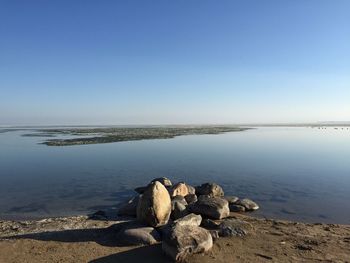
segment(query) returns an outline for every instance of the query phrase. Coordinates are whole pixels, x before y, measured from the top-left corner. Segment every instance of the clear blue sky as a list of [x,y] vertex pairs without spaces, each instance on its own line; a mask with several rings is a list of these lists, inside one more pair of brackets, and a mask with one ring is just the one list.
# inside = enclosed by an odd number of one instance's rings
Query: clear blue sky
[[350,0],[268,0],[244,1],[168,0],[72,1],[0,0],[0,124],[135,124],[293,122],[340,120],[350,121]]

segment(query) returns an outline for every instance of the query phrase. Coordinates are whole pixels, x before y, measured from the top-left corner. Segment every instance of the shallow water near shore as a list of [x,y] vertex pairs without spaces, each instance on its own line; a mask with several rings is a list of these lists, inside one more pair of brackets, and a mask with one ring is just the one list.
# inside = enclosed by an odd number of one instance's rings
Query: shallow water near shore
[[153,178],[163,176],[170,178],[173,182],[184,181],[194,185],[209,181],[221,184],[227,195],[234,195],[251,198],[259,204],[261,209],[251,215],[308,222],[317,222],[350,224],[350,146],[350,129],[329,127],[325,129],[294,127],[285,127],[273,128],[269,127],[215,135],[180,136],[173,139],[148,140],[100,144],[56,147],[38,144],[48,138],[33,136],[20,136],[33,131],[13,131],[0,133],[0,219],[25,219],[85,214],[106,209],[113,211],[119,203],[134,195],[133,188],[144,185]]

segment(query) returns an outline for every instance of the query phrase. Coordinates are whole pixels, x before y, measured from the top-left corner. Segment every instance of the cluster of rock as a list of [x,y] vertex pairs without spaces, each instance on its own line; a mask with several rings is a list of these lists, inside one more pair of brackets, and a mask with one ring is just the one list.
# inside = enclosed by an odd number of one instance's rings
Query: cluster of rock
[[225,237],[230,236],[243,236],[247,234],[249,225],[240,220],[230,217],[230,212],[240,212],[257,210],[259,207],[256,203],[249,199],[240,199],[234,196],[225,196],[222,188],[218,185],[214,183],[206,183],[197,187],[193,187],[183,182],[173,185],[169,179],[164,177],[154,179],[146,187],[139,187],[134,190],[140,194],[133,198],[121,207],[117,214],[121,216],[129,216],[136,217],[137,221],[128,223],[118,231],[117,238],[122,241],[126,245],[153,244],[162,241],[162,248],[165,253],[173,259],[177,261],[183,260],[190,254],[206,252],[211,249],[213,245],[213,241],[221,236]]

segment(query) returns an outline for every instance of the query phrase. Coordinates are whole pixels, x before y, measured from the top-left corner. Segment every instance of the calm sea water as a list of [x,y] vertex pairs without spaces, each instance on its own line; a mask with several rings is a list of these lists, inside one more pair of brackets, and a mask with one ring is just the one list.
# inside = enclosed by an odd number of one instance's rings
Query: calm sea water
[[51,147],[40,144],[45,138],[41,137],[22,137],[23,131],[13,131],[0,134],[0,219],[18,219],[85,214],[101,209],[114,210],[119,203],[133,195],[133,188],[144,185],[153,178],[163,176],[170,178],[173,182],[184,181],[194,185],[209,181],[216,182],[222,186],[227,194],[251,198],[259,203],[262,208],[253,215],[275,218],[314,222],[350,223],[350,129],[280,128],[259,128],[253,130],[215,135],[182,136],[174,139],[152,140],[91,145],[56,147]]

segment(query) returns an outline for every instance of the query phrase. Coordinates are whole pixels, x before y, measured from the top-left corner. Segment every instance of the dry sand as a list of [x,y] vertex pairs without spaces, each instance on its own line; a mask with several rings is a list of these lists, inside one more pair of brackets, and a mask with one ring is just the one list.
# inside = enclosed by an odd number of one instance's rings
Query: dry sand
[[[154,263],[161,262],[171,262],[162,252],[160,244],[149,246],[117,247],[112,228],[107,228],[117,221],[91,220],[84,216],[75,217],[16,222],[10,221],[0,221],[0,263],[22,262],[44,263],[53,262],[83,262],[100,263],[111,262],[115,263],[150,262]],[[215,241],[212,251],[208,254],[191,256],[187,261],[195,263],[218,262],[350,262],[350,226],[333,224],[305,224],[278,220],[260,219],[232,213],[233,216],[243,219],[251,225],[248,235],[244,237],[221,238]]]

